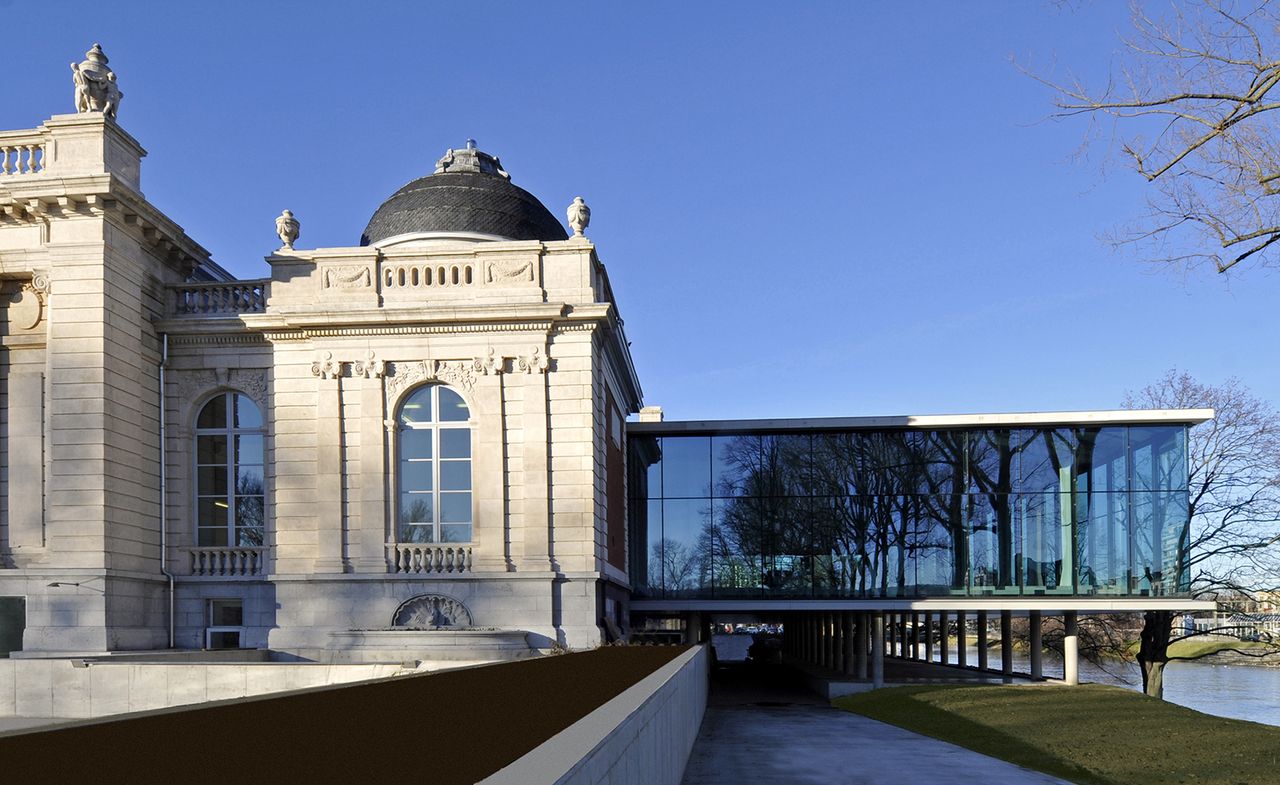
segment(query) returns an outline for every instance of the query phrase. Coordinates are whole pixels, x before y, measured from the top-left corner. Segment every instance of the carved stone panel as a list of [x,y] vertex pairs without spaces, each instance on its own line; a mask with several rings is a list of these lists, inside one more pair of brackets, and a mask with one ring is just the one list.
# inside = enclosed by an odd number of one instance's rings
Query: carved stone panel
[[392,625],[396,627],[415,628],[460,627],[470,627],[473,623],[472,616],[464,604],[454,598],[437,594],[425,594],[413,597],[401,604],[393,616]]

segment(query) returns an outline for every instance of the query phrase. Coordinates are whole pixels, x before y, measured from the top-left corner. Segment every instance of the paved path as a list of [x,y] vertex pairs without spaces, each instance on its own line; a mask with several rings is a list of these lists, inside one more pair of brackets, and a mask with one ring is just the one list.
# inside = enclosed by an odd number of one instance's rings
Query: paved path
[[835,709],[795,685],[777,679],[753,678],[747,669],[724,668],[714,678],[710,704],[684,776],[683,785],[752,785],[757,784],[814,785],[954,785],[960,781],[997,785],[1066,785],[1064,781],[886,724]]

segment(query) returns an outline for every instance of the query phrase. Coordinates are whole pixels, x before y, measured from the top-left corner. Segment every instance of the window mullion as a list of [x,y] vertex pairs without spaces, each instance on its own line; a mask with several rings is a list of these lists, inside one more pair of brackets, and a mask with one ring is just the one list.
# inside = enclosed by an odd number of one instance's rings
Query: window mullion
[[227,450],[226,460],[227,464],[227,501],[228,505],[227,520],[227,541],[228,547],[233,547],[235,543],[236,466],[234,416],[235,401],[231,393],[225,393],[226,398],[227,416],[226,428]]

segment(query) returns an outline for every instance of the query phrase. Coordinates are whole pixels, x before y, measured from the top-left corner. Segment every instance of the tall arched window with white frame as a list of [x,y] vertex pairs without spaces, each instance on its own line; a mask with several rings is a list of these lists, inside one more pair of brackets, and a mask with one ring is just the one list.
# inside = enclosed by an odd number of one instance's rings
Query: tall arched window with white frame
[[196,422],[196,513],[197,545],[202,546],[262,546],[265,539],[264,433],[262,416],[257,406],[245,395],[234,392],[223,392],[210,399],[201,409]]
[[472,537],[471,433],[469,408],[461,396],[446,385],[432,384],[416,388],[400,406],[398,414],[398,541],[410,543],[470,542]]

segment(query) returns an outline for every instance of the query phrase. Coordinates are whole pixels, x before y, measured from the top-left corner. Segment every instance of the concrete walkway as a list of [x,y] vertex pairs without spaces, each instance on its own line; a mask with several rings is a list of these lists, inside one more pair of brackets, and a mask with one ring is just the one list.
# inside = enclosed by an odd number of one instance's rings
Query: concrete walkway
[[959,781],[998,785],[1067,785],[1064,781],[886,724],[835,709],[802,688],[781,671],[765,675],[754,673],[752,667],[722,667],[713,677],[711,700],[684,776],[683,785],[750,785],[754,784],[819,785],[954,785]]

